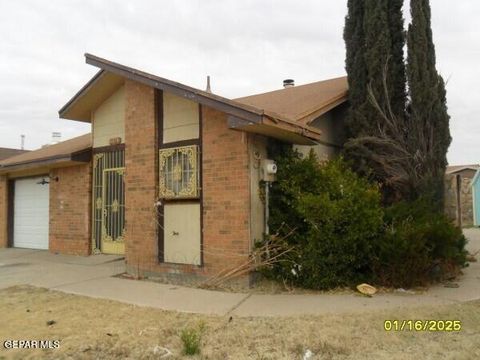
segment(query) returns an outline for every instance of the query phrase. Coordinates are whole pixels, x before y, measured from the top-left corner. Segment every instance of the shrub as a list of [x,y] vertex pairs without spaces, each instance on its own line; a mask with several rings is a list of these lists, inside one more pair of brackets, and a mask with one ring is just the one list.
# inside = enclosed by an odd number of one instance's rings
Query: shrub
[[318,289],[355,285],[361,282],[369,282],[373,284],[400,287],[410,287],[441,279],[465,264],[466,253],[465,248],[466,240],[460,229],[454,226],[444,215],[432,210],[431,201],[425,198],[410,202],[400,202],[382,209],[380,192],[377,186],[353,173],[342,158],[320,165],[312,151],[305,159],[290,147],[278,145],[270,149],[270,154],[278,163],[277,181],[272,185],[270,207],[270,228],[277,233],[274,238],[283,242],[285,248],[294,248],[283,259],[263,271],[268,276],[297,286]]
[[462,233],[461,229],[453,225],[445,215],[432,211],[427,198],[422,198],[412,202],[400,202],[385,209],[385,231],[377,243],[376,256],[373,267],[376,275],[376,281],[383,285],[398,287],[408,287],[425,284],[442,278],[451,275],[451,272],[465,265],[466,251],[465,252],[466,239]]
[[375,242],[382,228],[382,209],[380,204],[381,198],[378,188],[359,177],[351,171],[341,158],[321,166],[313,153],[302,159],[299,154],[291,151],[278,162],[279,168],[278,181],[272,190],[272,220],[270,224],[273,229],[281,227],[288,229],[296,228],[293,235],[287,239],[288,243],[295,246],[295,251],[289,254],[286,259],[272,269],[273,276],[286,280],[293,284],[309,288],[324,289],[338,286],[353,285],[371,278],[371,264]]
[[200,354],[201,342],[202,337],[204,330],[204,324],[202,323],[197,327],[188,327],[183,329],[181,333],[181,338],[183,345],[183,351],[184,355],[193,355]]

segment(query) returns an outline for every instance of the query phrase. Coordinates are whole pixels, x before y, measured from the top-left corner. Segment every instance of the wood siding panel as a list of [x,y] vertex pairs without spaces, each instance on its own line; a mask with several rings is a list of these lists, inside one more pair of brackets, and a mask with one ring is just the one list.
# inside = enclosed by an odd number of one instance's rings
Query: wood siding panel
[[125,133],[125,88],[123,86],[94,111],[93,118],[93,147],[101,147],[110,145],[109,141],[111,138],[120,137],[122,143],[124,143]]
[[163,142],[168,143],[192,139],[197,139],[199,136],[199,110],[198,103],[164,92],[164,97],[163,101],[164,107],[163,130]]
[[200,232],[200,203],[190,203],[186,204],[178,203],[165,205],[164,210],[164,230],[165,234],[164,253],[164,261],[168,263],[184,264],[201,265],[200,241],[201,237]]
[[260,190],[261,173],[260,169],[261,159],[267,159],[267,138],[262,136],[250,134],[249,137],[249,150],[250,184],[251,218],[251,241],[262,240],[263,238],[265,223],[264,209],[265,205],[260,196],[261,188]]

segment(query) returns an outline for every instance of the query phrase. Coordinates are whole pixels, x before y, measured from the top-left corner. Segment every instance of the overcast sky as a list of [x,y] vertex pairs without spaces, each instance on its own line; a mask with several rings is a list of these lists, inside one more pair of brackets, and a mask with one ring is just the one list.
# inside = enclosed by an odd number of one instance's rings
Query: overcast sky
[[[212,76],[212,90],[220,95],[232,98],[281,88],[283,78],[294,78],[297,85],[343,75],[345,51],[342,36],[347,0],[304,0],[300,1],[260,0],[107,1],[81,0],[0,1],[0,147],[20,147],[20,134],[26,134],[26,149],[34,149],[51,141],[51,132],[60,131],[64,140],[90,131],[89,124],[59,119],[58,111],[98,70],[85,64],[83,54],[87,52],[204,90],[207,74]],[[453,141],[449,154],[450,164],[480,163],[480,88],[477,83],[480,78],[480,3],[476,0],[431,0],[438,69],[448,81],[447,89]]]

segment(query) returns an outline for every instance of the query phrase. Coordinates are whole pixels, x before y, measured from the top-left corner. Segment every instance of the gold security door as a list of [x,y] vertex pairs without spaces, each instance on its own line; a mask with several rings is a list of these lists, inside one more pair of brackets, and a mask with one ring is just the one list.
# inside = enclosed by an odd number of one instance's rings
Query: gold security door
[[124,168],[103,169],[103,176],[102,226],[101,241],[101,252],[108,254],[125,254],[125,248],[124,236],[125,228],[125,197]]
[[124,156],[124,149],[116,149],[116,150],[98,153],[94,154],[93,158],[92,189],[92,252],[95,254],[103,252],[115,254],[124,254],[124,248],[125,206],[125,196],[123,176],[125,167]]

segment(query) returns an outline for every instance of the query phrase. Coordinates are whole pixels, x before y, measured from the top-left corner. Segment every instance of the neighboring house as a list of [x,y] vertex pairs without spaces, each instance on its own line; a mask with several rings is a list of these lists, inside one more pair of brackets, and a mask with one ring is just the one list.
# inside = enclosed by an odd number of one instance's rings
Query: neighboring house
[[480,165],[474,164],[476,165],[469,165],[449,166],[446,171],[445,180],[445,209],[447,216],[454,220],[458,226],[472,226],[474,223],[474,206],[472,188],[472,181],[476,173],[480,167]]
[[10,148],[6,148],[0,147],[0,161],[1,161],[10,157],[21,154],[29,151],[27,150],[16,149]]
[[59,112],[61,118],[91,123],[92,133],[0,162],[0,246],[47,248],[53,252],[85,255],[95,253],[124,254],[128,272],[136,272],[208,276],[247,259],[255,240],[262,237],[264,229],[264,205],[261,199],[260,184],[263,160],[267,159],[267,141],[275,139],[296,145],[302,151],[314,149],[321,159],[327,159],[338,152],[343,143],[343,125],[347,96],[347,78],[335,79],[232,100],[187,86],[87,54],[86,62],[101,69]]

